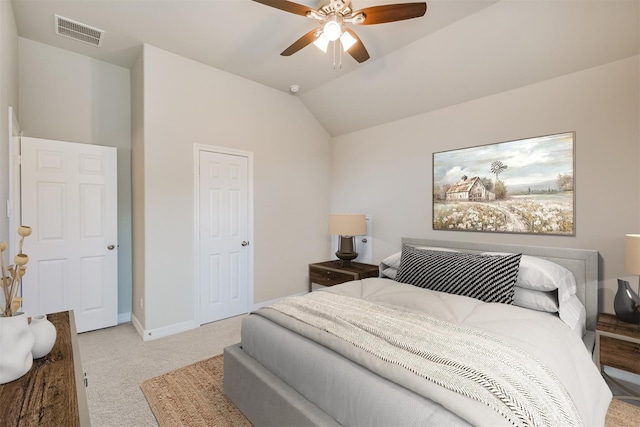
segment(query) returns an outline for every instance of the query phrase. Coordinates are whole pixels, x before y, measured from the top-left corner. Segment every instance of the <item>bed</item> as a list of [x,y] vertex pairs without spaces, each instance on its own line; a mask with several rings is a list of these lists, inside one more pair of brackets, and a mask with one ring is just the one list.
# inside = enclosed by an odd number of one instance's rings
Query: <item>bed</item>
[[[357,425],[366,426],[573,425],[602,426],[612,395],[591,359],[597,316],[597,251],[403,238],[401,251],[386,258],[380,265],[381,277],[350,282],[301,296],[288,298],[252,313],[243,320],[240,344],[225,348],[224,392],[255,426]],[[495,283],[476,296],[457,289],[437,289],[453,271],[456,282]],[[535,299],[529,298],[527,278],[535,277],[538,266],[553,276],[551,282],[564,283],[553,290],[533,286]],[[546,305],[539,297],[555,296],[556,310],[539,308]],[[472,293],[484,287],[475,286]]]

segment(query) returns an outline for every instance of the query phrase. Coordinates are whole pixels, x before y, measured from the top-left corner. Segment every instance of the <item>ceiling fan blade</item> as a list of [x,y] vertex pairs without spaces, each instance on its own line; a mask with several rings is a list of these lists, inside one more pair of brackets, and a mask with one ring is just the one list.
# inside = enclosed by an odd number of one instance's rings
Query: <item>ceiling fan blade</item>
[[353,13],[355,15],[362,12],[365,16],[365,20],[359,25],[368,25],[386,23],[415,18],[423,16],[426,12],[427,7],[426,3],[405,3],[401,4],[396,4],[377,6],[362,9]]
[[254,1],[274,8],[307,17],[307,12],[315,10],[306,6],[296,3],[285,0],[252,0]]
[[344,30],[349,33],[357,41],[347,51],[357,62],[361,63],[367,61],[370,57],[364,45],[360,39],[355,32],[348,28]]
[[295,53],[308,45],[316,40],[316,36],[317,28],[307,33],[301,37],[281,53],[280,55],[285,56],[289,56]]

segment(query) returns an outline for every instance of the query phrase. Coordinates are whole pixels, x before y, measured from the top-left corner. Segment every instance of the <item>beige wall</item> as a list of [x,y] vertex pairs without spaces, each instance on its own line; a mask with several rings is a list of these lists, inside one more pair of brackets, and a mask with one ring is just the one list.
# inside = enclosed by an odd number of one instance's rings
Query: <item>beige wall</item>
[[8,106],[13,108],[14,114],[18,114],[18,39],[12,6],[10,2],[1,1],[0,7],[0,126],[0,241],[8,242],[16,231],[9,232],[9,223],[6,213],[6,202],[9,198],[9,131]]
[[118,162],[118,313],[126,315],[131,312],[131,145],[130,70],[84,56],[19,37],[19,114],[21,128],[25,136],[117,147]]
[[193,267],[194,243],[193,151],[194,143],[224,147],[252,152],[254,157],[254,238],[252,244],[254,256],[254,302],[258,303],[305,291],[307,287],[307,264],[326,258],[329,250],[327,231],[330,191],[331,138],[296,97],[150,46],[144,48],[144,197],[134,201],[134,216],[138,215],[138,204],[144,204],[144,259],[145,329],[150,330],[197,321]]
[[[626,276],[623,267],[623,234],[640,232],[638,159],[639,155],[638,56],[551,80],[346,135],[334,139],[332,209],[338,211],[361,211],[374,215],[374,263],[400,248],[400,237],[426,237],[450,240],[495,242],[544,246],[595,249],[600,252],[600,261],[601,303],[605,311],[613,312],[612,304],[616,278]],[[436,231],[432,230],[432,153],[454,149],[563,132],[576,131],[576,237]]]
[[[601,253],[600,272],[604,311],[611,311],[616,277],[624,277],[622,235],[640,231],[639,122],[639,58],[636,57],[331,139],[297,98],[147,45],[132,71],[17,37],[10,4],[0,1],[0,53],[3,59],[0,71],[0,126],[6,130],[6,105],[18,105],[22,129],[30,136],[118,146],[121,229],[120,255],[125,257],[120,267],[119,312],[133,311],[145,330],[160,329],[196,321],[193,278],[193,195],[192,152],[194,143],[228,147],[253,152],[255,165],[254,303],[260,303],[306,290],[307,264],[328,258],[331,246],[326,232],[328,212],[364,212],[374,216],[374,263],[399,248],[400,236],[408,236],[597,249]],[[576,131],[577,236],[561,237],[433,231],[431,227],[431,157],[433,152],[567,131]],[[6,170],[1,167],[0,201],[6,198]],[[0,214],[0,239],[8,233],[5,216]],[[20,55],[19,101],[17,83],[18,43]],[[1,143],[0,159],[5,158],[6,143]],[[132,257],[137,269],[130,270]]]

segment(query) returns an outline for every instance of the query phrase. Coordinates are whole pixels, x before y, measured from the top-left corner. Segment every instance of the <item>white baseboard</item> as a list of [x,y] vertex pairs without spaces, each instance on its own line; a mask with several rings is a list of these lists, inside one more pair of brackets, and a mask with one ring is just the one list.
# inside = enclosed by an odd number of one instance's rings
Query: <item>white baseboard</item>
[[159,328],[151,329],[144,329],[136,317],[132,314],[131,322],[144,341],[149,341],[197,328],[199,326],[195,320],[191,320]]
[[[121,313],[118,318],[118,323],[125,323],[130,321],[138,333],[144,341],[148,341],[160,338],[182,332],[197,328],[200,326],[195,319],[155,329],[144,329],[139,321],[133,313]],[[253,306],[252,311],[268,306],[290,296],[297,296],[304,295],[308,292],[302,292],[296,294],[290,295],[272,300],[255,304]]]

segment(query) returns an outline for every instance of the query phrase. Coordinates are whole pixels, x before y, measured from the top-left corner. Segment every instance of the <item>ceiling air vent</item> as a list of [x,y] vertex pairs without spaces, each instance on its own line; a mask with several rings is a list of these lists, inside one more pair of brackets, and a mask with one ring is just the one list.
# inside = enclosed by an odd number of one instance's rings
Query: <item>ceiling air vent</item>
[[54,15],[55,21],[55,28],[56,34],[76,40],[91,45],[101,47],[103,38],[104,31],[78,22],[58,15]]

